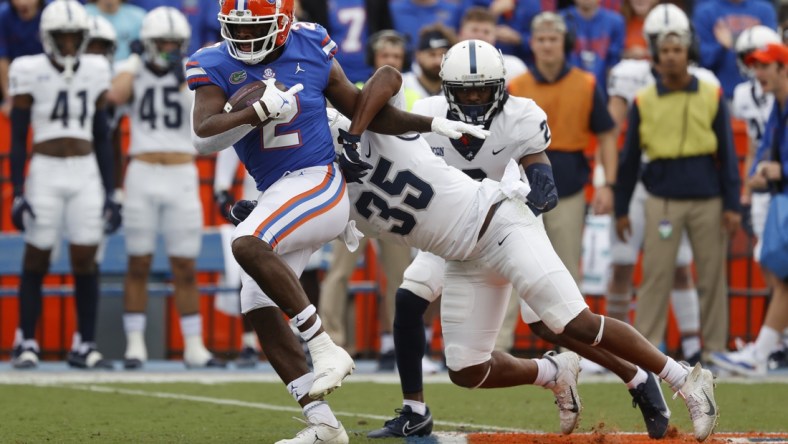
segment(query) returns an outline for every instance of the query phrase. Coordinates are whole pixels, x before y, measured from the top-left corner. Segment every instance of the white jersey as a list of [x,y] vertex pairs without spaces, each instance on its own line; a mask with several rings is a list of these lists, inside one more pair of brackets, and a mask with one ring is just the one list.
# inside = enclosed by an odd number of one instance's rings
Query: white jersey
[[503,198],[499,183],[487,180],[480,183],[469,179],[465,174],[433,155],[428,144],[420,134],[408,134],[400,136],[389,136],[365,131],[362,136],[359,149],[363,160],[375,166],[363,180],[362,184],[348,183],[351,211],[350,217],[357,222],[358,228],[368,236],[407,244],[412,247],[431,252],[448,260],[462,260],[472,252],[485,217],[491,205]]
[[61,138],[70,138],[93,141],[92,127],[96,101],[110,86],[111,71],[108,60],[103,55],[84,54],[79,57],[79,62],[71,79],[67,80],[55,67],[45,53],[36,55],[19,57],[12,62],[9,69],[9,95],[32,95],[33,101],[31,117],[34,143]]
[[[423,134],[435,155],[444,159],[447,164],[461,170],[475,180],[489,179],[501,180],[509,159],[519,160],[526,155],[542,152],[550,145],[550,135],[546,114],[532,99],[510,96],[504,105],[503,110],[494,116],[490,128],[490,136],[483,141],[473,140],[481,145],[457,149],[454,144],[459,145],[468,137],[453,142],[447,137],[432,133]],[[444,95],[419,100],[415,103],[412,112],[433,117],[446,117],[449,106]]]
[[[644,87],[653,84],[655,81],[651,63],[647,60],[625,59],[620,62],[612,68],[608,82],[608,95],[612,97],[616,96],[625,99],[628,105],[631,105],[637,92]],[[716,85],[720,85],[719,81],[715,75],[710,71],[702,67],[691,65],[688,72],[696,77]]]
[[758,146],[763,136],[765,125],[768,119],[772,109],[775,97],[771,94],[764,94],[761,86],[759,82],[752,80],[740,83],[735,87],[733,97],[731,109],[731,114],[735,117],[747,122],[748,137]]
[[[190,114],[193,101],[193,92],[184,87],[172,72],[159,76],[144,65],[135,76],[133,84],[133,102],[129,111],[131,126],[131,140],[129,150],[130,156],[151,152],[184,152],[196,155],[196,151],[191,142],[191,123]],[[119,67],[118,71],[123,73],[123,68]]]

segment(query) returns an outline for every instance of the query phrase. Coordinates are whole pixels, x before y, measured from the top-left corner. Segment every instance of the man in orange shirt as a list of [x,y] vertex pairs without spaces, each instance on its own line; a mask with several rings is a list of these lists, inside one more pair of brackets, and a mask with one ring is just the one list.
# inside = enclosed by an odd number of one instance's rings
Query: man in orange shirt
[[590,167],[584,153],[592,137],[596,136],[601,161],[605,172],[605,185],[596,189],[591,203],[595,214],[609,213],[612,209],[613,197],[612,188],[615,183],[617,164],[614,123],[607,109],[604,96],[593,75],[567,64],[566,57],[572,46],[572,35],[568,34],[566,24],[560,16],[551,12],[545,12],[536,16],[531,24],[532,34],[531,45],[535,59],[534,69],[512,80],[508,87],[511,95],[532,98],[547,114],[549,126],[553,132],[551,144],[547,151],[553,170],[560,203],[553,211],[544,214],[544,222],[549,237],[557,253],[569,270],[576,282],[580,282],[580,263],[583,227],[586,209],[584,189],[590,174]]

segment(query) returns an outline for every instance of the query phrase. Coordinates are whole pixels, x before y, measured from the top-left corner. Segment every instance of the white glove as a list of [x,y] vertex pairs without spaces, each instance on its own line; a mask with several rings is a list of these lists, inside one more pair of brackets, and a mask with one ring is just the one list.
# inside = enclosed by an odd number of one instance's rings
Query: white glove
[[483,127],[479,125],[471,125],[463,122],[455,121],[439,117],[434,117],[431,124],[431,128],[432,132],[448,137],[452,139],[460,139],[464,133],[479,139],[486,139],[486,137],[490,135],[489,131],[483,129]]
[[[255,103],[254,107],[262,121],[269,119],[278,119],[289,114],[289,113],[296,104],[295,95],[303,89],[303,85],[300,83],[295,85],[285,92],[279,90],[275,84],[275,78],[270,78],[265,80],[266,88],[263,95],[258,102]],[[265,104],[265,111],[260,107],[259,103]]]

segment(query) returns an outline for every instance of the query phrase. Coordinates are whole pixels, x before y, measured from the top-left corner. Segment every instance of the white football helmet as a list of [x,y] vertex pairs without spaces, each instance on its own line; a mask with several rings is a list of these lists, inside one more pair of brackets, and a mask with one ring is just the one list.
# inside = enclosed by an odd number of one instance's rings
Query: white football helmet
[[[57,0],[48,4],[42,12],[40,26],[40,37],[45,53],[57,63],[65,68],[67,73],[73,72],[73,67],[79,56],[83,52],[88,40],[89,23],[87,11],[80,3],[74,0]],[[80,33],[81,37],[75,55],[63,55],[57,39],[59,33]]]
[[[186,54],[191,36],[190,26],[185,16],[174,7],[162,6],[153,9],[145,15],[140,32],[140,39],[143,44],[145,61],[163,69],[170,67],[174,62],[180,62]],[[162,52],[158,47],[158,41],[173,41],[178,42],[180,46],[177,54]]]
[[741,72],[746,76],[750,75],[751,71],[747,66],[745,62],[746,57],[752,52],[758,49],[765,48],[769,43],[782,44],[780,36],[776,31],[766,26],[760,25],[756,25],[746,29],[740,34],[735,43],[735,48],[737,56],[737,64]]
[[[442,80],[442,89],[449,105],[449,111],[462,121],[471,124],[484,125],[501,109],[507,97],[504,84],[506,72],[501,52],[490,44],[480,40],[466,40],[453,45],[444,56],[441,66],[440,76]],[[489,102],[478,104],[463,104],[458,101],[456,93],[458,89],[478,87],[493,87],[492,96]]]
[[656,46],[657,41],[660,36],[670,33],[676,34],[690,46],[692,41],[692,33],[689,19],[685,13],[678,6],[668,3],[663,3],[654,7],[647,16],[644,22],[643,31],[645,39],[648,43],[652,55],[652,59],[656,60],[657,49]]
[[101,16],[89,16],[89,28],[88,45],[94,41],[99,41],[106,42],[107,47],[107,51],[104,55],[108,57],[111,61],[113,59],[116,48],[117,38],[117,34],[114,28],[108,20]]

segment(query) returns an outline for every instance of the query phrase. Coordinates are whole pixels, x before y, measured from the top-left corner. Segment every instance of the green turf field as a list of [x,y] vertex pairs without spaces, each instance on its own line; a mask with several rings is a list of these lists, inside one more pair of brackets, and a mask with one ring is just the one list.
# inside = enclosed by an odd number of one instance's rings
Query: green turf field
[[[292,416],[300,417],[300,410],[280,383],[236,383],[204,384],[195,383],[55,384],[47,386],[0,384],[0,443],[42,442],[157,442],[268,443],[292,436],[303,427]],[[504,431],[512,430],[558,432],[557,411],[550,391],[533,387],[469,391],[442,382],[427,385],[428,402],[436,420],[436,430],[455,431],[477,428]],[[718,432],[788,432],[788,383],[749,384],[721,382],[716,390],[721,416]],[[398,385],[349,381],[328,399],[354,442],[369,442],[364,437],[366,432],[380,426],[400,403]],[[579,432],[602,428],[609,431],[644,432],[639,411],[631,407],[631,399],[622,383],[582,383],[580,388],[584,406]],[[690,430],[687,412],[682,400],[668,400],[673,413],[672,422],[682,433]]]

